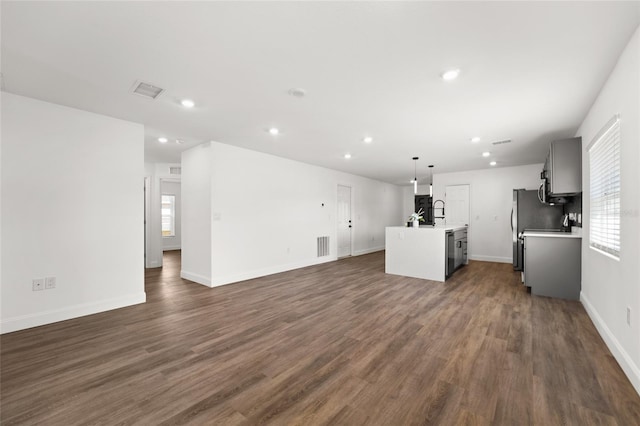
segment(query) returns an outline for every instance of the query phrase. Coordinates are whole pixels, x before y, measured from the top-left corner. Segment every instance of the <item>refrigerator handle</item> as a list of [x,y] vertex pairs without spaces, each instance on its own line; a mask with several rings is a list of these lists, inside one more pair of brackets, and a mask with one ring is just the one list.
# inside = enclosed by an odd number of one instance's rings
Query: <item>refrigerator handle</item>
[[512,207],[511,216],[511,229],[513,233],[514,227],[513,216],[514,212],[513,208]]

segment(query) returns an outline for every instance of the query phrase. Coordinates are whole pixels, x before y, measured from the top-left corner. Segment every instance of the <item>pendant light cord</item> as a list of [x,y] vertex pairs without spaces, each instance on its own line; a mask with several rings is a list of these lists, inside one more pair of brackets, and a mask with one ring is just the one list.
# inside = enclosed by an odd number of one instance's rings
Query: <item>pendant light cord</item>
[[420,158],[418,157],[413,157],[414,163],[414,194],[417,194],[417,160]]

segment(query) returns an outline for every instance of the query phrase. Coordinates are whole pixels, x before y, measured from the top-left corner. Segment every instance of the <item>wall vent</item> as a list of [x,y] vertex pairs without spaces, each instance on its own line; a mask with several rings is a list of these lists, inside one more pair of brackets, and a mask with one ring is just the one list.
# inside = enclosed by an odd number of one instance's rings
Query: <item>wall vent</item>
[[513,142],[509,139],[505,140],[504,140],[493,142],[492,141],[492,145],[494,145],[507,144]]
[[148,98],[155,99],[163,93],[164,89],[161,88],[152,84],[139,81],[136,81],[132,89],[132,93]]
[[317,257],[329,256],[329,236],[323,236],[321,237],[317,237]]
[[169,174],[174,175],[181,175],[181,167],[170,167],[169,170]]

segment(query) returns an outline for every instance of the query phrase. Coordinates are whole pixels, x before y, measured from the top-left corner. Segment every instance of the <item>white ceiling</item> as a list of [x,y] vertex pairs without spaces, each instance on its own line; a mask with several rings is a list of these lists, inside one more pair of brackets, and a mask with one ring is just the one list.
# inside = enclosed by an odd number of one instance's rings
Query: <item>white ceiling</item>
[[[434,172],[487,168],[491,158],[501,167],[542,162],[549,140],[573,136],[634,30],[640,25],[640,2],[139,2],[1,2],[2,72],[6,91],[146,124],[147,161],[179,161],[179,152],[198,143],[213,140],[403,185],[413,176],[413,156],[420,156],[418,177],[427,180],[427,164],[435,164]],[[151,101],[129,93],[136,79],[167,89],[159,99]],[[459,79],[444,83],[439,74],[452,67],[462,69]],[[286,93],[291,87],[303,88],[308,95],[299,99]],[[197,106],[189,111],[178,104],[181,98],[192,98]],[[275,138],[266,130],[275,125],[283,132]],[[492,146],[491,142],[511,138],[512,144]],[[172,139],[166,146],[156,142],[160,135]],[[365,134],[375,138],[371,145],[361,142]],[[471,136],[482,136],[482,143],[471,144]],[[493,152],[489,159],[480,157],[483,150]],[[347,151],[353,155],[349,161],[342,157]],[[176,138],[187,142],[176,146]]]

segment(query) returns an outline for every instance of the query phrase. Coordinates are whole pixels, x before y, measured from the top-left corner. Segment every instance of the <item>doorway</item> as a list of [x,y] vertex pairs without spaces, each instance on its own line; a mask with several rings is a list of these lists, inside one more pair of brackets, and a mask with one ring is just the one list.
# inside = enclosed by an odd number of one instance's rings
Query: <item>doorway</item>
[[349,256],[352,254],[352,231],[351,208],[351,187],[340,185],[338,185],[337,198],[337,257],[339,258]]
[[469,197],[470,189],[469,185],[453,185],[449,186],[446,186],[445,194],[446,214],[446,224],[463,224],[468,225],[470,213],[469,204]]
[[162,248],[162,252],[181,249],[181,183],[180,179],[163,178],[160,181],[160,201],[161,205],[160,210]]
[[150,245],[149,239],[150,231],[150,223],[151,225],[150,216],[150,177],[144,177],[144,216],[143,220],[144,234],[144,261],[145,269],[150,267],[148,260],[148,256]]

